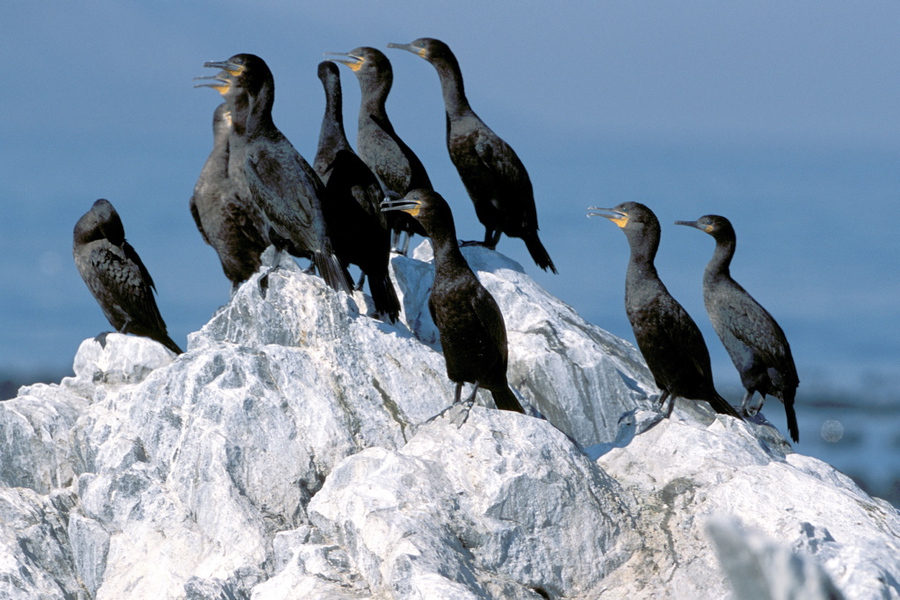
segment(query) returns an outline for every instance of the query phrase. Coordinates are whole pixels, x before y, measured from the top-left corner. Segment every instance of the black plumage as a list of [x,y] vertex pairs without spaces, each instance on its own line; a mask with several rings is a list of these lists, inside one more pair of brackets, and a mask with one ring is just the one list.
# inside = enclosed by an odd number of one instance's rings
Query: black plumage
[[434,252],[435,276],[429,300],[429,310],[438,329],[449,378],[456,383],[455,402],[459,402],[464,382],[475,383],[475,388],[466,403],[472,405],[478,386],[490,390],[498,409],[524,412],[516,397],[509,387],[507,379],[508,352],[506,330],[502,314],[495,300],[479,281],[469,266],[459,249],[451,210],[444,199],[436,192],[422,189],[411,191],[401,200],[384,200],[384,210],[403,211],[413,216],[422,224],[432,241]]
[[76,223],[73,236],[73,255],[78,271],[111,325],[118,333],[129,333],[150,338],[162,344],[177,355],[183,351],[168,335],[166,325],[161,316],[154,298],[155,287],[152,278],[133,247],[126,241],[122,221],[111,203],[104,199],[99,199]]
[[544,270],[558,272],[538,236],[538,220],[532,185],[527,170],[513,149],[484,123],[472,109],[465,94],[462,74],[456,58],[445,42],[431,38],[420,38],[409,44],[388,44],[389,47],[407,50],[423,58],[434,66],[439,76],[446,113],[446,141],[450,156],[473,203],[478,219],[486,227],[484,243],[489,248],[495,248],[502,234],[523,239],[535,263]]
[[198,177],[189,205],[191,214],[205,242],[214,248],[218,255],[225,275],[232,283],[232,293],[261,266],[260,256],[267,246],[263,222],[257,206],[243,195],[228,175],[229,149],[229,139],[231,132],[231,116],[225,102],[215,109],[213,123],[214,141],[212,150]]
[[265,61],[254,54],[239,54],[221,62],[208,62],[204,66],[223,69],[217,77],[221,84],[212,86],[223,95],[232,117],[232,131],[229,141],[230,146],[229,175],[238,187],[246,191],[266,217],[269,241],[295,255],[309,257],[328,285],[337,290],[352,291],[349,275],[333,251],[322,212],[323,185],[312,168],[274,124],[272,117],[275,89],[274,78]]
[[627,269],[625,297],[626,311],[639,348],[662,394],[660,400],[660,409],[664,406],[666,399],[672,397],[667,415],[671,414],[675,397],[708,401],[716,412],[741,418],[734,408],[715,391],[708,350],[699,328],[680,304],[672,297],[659,277],[654,262],[660,239],[660,225],[654,213],[641,203],[627,202],[610,209],[592,207],[589,216],[603,216],[621,228],[627,237],[630,248],[630,257]]
[[346,137],[342,116],[342,98],[338,68],[334,63],[326,61],[318,65],[318,75],[325,89],[326,104],[314,167],[326,189],[322,207],[334,249],[342,263],[358,265],[369,282],[369,287],[376,311],[387,316],[392,323],[400,313],[400,303],[389,275],[390,245],[390,232],[379,206],[383,195],[377,179],[361,159],[355,154]]
[[730,276],[730,265],[736,249],[736,236],[733,226],[727,218],[716,215],[706,215],[695,221],[677,221],[676,224],[692,227],[710,234],[716,241],[714,253],[706,267],[703,278],[703,294],[705,306],[714,328],[740,375],[742,384],[746,391],[741,408],[744,414],[750,414],[750,404],[754,393],[759,392],[764,401],[766,395],[774,395],[784,404],[789,432],[794,442],[799,442],[799,432],[794,406],[795,395],[799,380],[789,344],[783,331],[773,317]]
[[[433,189],[424,165],[416,155],[395,132],[386,112],[386,101],[393,82],[393,70],[387,57],[377,49],[369,47],[359,47],[346,54],[329,53],[342,57],[331,60],[347,65],[355,74],[361,88],[361,100],[358,120],[357,141],[357,153],[378,178],[387,197],[401,198],[414,189]],[[425,231],[417,221],[404,212],[387,214],[389,228],[394,232],[394,246],[398,246],[400,233],[426,235]],[[400,252],[404,254],[408,251],[409,240],[408,236]]]

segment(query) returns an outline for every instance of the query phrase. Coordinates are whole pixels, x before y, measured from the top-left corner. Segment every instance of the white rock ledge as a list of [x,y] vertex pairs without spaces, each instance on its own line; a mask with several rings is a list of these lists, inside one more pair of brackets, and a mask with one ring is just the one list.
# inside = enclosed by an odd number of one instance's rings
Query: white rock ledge
[[75,358],[75,376],[55,385],[29,385],[0,407],[0,597],[88,599],[432,599],[757,598],[900,598],[900,514],[884,501],[871,498],[829,465],[796,453],[764,419],[748,424],[717,415],[703,405],[681,401],[668,421],[651,410],[658,390],[633,346],[582,320],[570,307],[546,293],[514,262],[481,246],[462,249],[504,312],[509,334],[511,384],[546,420],[476,406],[462,428],[452,423],[453,412],[427,423],[450,403],[453,393],[426,304],[432,273],[427,243],[410,258],[394,257],[393,272],[405,311],[396,327],[369,318],[370,298],[338,294],[288,261],[269,276],[264,298],[255,275],[201,330],[189,336],[188,352],[176,358],[152,340],[115,334],[83,342]]

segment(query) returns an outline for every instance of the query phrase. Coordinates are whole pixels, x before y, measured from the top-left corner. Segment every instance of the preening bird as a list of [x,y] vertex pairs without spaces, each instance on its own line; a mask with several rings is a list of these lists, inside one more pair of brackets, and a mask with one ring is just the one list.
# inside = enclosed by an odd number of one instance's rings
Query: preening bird
[[232,128],[227,102],[215,108],[213,122],[214,141],[212,150],[201,171],[189,203],[190,212],[205,242],[214,248],[220,260],[223,271],[232,284],[232,295],[240,285],[261,267],[260,256],[267,246],[267,238],[264,231],[264,220],[257,205],[244,195],[228,174],[229,153],[229,140]]
[[660,239],[660,224],[654,213],[645,205],[634,202],[625,202],[611,209],[591,207],[587,216],[601,216],[607,218],[623,230],[630,246],[630,255],[626,277],[625,302],[627,314],[639,348],[662,394],[659,401],[661,410],[671,395],[671,402],[666,414],[671,415],[676,397],[708,401],[716,412],[741,418],[732,406],[718,394],[714,386],[708,350],[699,328],[684,309],[670,294],[658,275],[654,262]]
[[167,327],[161,316],[154,298],[155,285],[148,271],[134,249],[126,240],[122,222],[112,203],[100,198],[76,223],[73,235],[73,255],[77,269],[111,325],[118,333],[129,333],[150,338],[160,343],[176,354],[181,354],[183,350],[167,335]]
[[335,252],[345,266],[350,263],[358,265],[369,282],[369,287],[376,310],[394,323],[400,312],[400,303],[389,274],[390,247],[390,232],[379,206],[383,195],[377,178],[351,148],[344,130],[342,116],[342,98],[338,66],[326,60],[318,65],[318,75],[325,89],[326,105],[313,167],[326,188],[322,208]]
[[272,117],[275,88],[273,75],[264,60],[254,54],[238,54],[225,61],[204,63],[206,67],[223,69],[215,78],[217,83],[208,84],[221,93],[228,106],[232,121],[232,131],[230,137],[229,175],[240,188],[244,188],[266,217],[269,241],[295,255],[309,257],[327,284],[335,289],[353,293],[349,275],[333,251],[322,211],[323,185],[312,168],[274,124]]
[[[704,272],[703,281],[704,304],[714,328],[739,373],[746,392],[742,401],[741,412],[751,415],[751,399],[758,391],[764,401],[766,395],[775,395],[785,406],[789,434],[794,442],[800,441],[794,402],[799,380],[789,344],[782,329],[768,311],[764,308],[731,277],[730,267],[736,248],[736,236],[733,226],[727,218],[716,215],[706,215],[695,221],[677,221],[676,224],[695,228],[712,236],[715,240],[715,251]],[[761,409],[761,403],[752,413]]]
[[458,247],[452,213],[446,201],[435,191],[422,189],[412,191],[400,200],[385,200],[382,205],[385,211],[402,211],[413,216],[422,224],[432,241],[434,252],[435,276],[429,300],[429,310],[438,329],[449,378],[456,383],[454,405],[460,401],[463,382],[475,383],[475,387],[465,403],[471,409],[478,388],[483,387],[491,391],[496,405],[500,409],[518,412],[525,412],[507,383],[508,348],[504,319],[497,303],[476,277]]
[[[357,153],[377,177],[382,185],[385,197],[401,198],[414,189],[432,189],[432,185],[424,166],[417,156],[397,134],[386,113],[386,101],[393,82],[393,72],[390,62],[382,52],[372,47],[359,47],[346,54],[328,53],[337,57],[329,60],[347,65],[355,74],[360,86],[361,96],[357,135]],[[393,245],[403,254],[407,253],[411,234],[427,235],[416,220],[401,212],[387,214],[389,227],[394,233]],[[402,232],[408,236],[400,248],[400,239]]]
[[536,264],[544,270],[557,271],[549,255],[538,237],[538,220],[532,184],[526,168],[513,149],[484,123],[472,109],[465,93],[462,74],[456,57],[444,42],[431,38],[420,38],[408,44],[388,44],[389,47],[407,50],[430,62],[437,71],[441,85],[447,121],[446,141],[450,156],[474,205],[478,219],[486,227],[484,245],[492,249],[496,247],[502,233],[522,239]]

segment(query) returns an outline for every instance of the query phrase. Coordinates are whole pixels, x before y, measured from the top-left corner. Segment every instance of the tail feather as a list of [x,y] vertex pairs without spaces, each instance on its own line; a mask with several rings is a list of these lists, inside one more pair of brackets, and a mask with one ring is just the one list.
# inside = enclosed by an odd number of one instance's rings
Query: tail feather
[[708,401],[712,407],[717,413],[730,415],[741,420],[745,420],[729,402],[717,394],[712,398],[708,400]]
[[791,438],[795,443],[799,443],[799,432],[796,414],[794,407],[794,397],[793,393],[785,394],[783,399],[787,420],[788,428]]
[[508,385],[496,388],[491,390],[494,401],[498,409],[522,413],[524,414],[525,412],[515,395],[511,390]]
[[548,269],[557,275],[557,270],[550,257],[540,240],[536,231],[534,231],[522,236],[522,238],[531,256],[537,265],[544,270]]
[[159,333],[151,338],[160,343],[173,352],[177,355],[183,354],[183,352],[177,344],[165,333]]
[[386,270],[383,274],[369,274],[368,278],[369,282],[369,288],[376,310],[381,313],[386,315],[392,323],[396,322],[400,312],[401,306],[389,274]]
[[352,295],[352,284],[349,274],[345,268],[334,253],[316,252],[313,257],[313,261],[318,271],[328,285],[336,290],[345,292]]

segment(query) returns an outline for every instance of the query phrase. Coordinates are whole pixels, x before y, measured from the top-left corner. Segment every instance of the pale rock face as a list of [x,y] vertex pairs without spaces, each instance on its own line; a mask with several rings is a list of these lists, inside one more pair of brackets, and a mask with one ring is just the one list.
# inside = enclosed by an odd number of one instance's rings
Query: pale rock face
[[633,346],[581,320],[570,307],[546,294],[514,262],[481,247],[464,247],[464,253],[504,312],[510,343],[510,383],[546,420],[476,406],[461,427],[457,407],[428,422],[451,403],[453,393],[426,304],[432,271],[424,244],[412,258],[394,257],[392,266],[405,312],[396,327],[366,317],[368,298],[338,294],[288,260],[265,278],[264,297],[256,275],[199,331],[189,337],[188,352],[176,358],[152,340],[116,334],[83,342],[75,358],[75,376],[55,385],[30,385],[0,404],[0,598],[220,598],[287,599],[490,598],[503,599],[721,597],[768,591],[772,597],[821,597],[836,589],[848,597],[900,598],[900,515],[887,504],[869,497],[828,465],[796,453],[764,422],[746,424],[714,414],[705,404],[680,401],[671,420],[661,420],[652,408],[653,381]]

